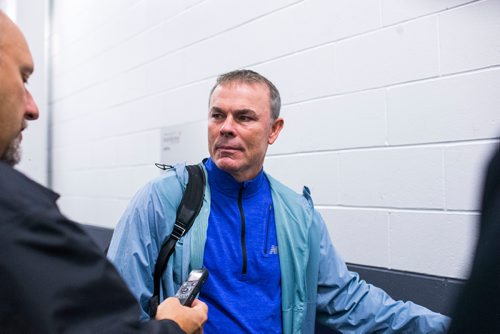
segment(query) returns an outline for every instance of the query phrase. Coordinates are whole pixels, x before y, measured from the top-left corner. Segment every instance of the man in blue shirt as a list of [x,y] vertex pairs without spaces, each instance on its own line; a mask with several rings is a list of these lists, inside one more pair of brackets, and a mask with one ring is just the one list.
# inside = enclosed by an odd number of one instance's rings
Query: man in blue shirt
[[[332,244],[321,216],[314,208],[309,191],[305,187],[302,194],[297,194],[267,174],[263,168],[267,147],[276,141],[285,122],[279,116],[281,102],[278,91],[272,83],[258,73],[248,70],[238,70],[220,76],[210,94],[208,117],[208,146],[210,157],[202,163],[208,179],[203,206],[191,229],[179,242],[163,276],[163,296],[171,296],[187,276],[190,269],[205,266],[211,273],[199,296],[209,307],[209,319],[205,327],[205,333],[313,333],[316,321],[344,333],[394,332],[417,333],[445,333],[449,318],[409,302],[394,301],[383,291],[359,279],[358,275],[349,271]],[[152,275],[159,248],[172,231],[176,211],[187,181],[185,165],[177,165],[159,178],[149,183],[135,196],[115,230],[108,255],[125,279],[143,307],[143,318],[147,318],[148,302],[153,290]]]

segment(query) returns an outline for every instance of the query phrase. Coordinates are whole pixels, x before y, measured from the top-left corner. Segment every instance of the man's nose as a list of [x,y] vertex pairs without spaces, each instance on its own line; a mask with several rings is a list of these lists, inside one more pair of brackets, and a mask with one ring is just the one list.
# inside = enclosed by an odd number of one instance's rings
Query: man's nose
[[27,95],[26,96],[26,102],[25,119],[30,120],[35,120],[39,118],[39,110],[37,105],[31,94],[27,89],[26,91]]
[[234,121],[232,117],[227,117],[222,125],[220,129],[220,134],[225,136],[234,134]]

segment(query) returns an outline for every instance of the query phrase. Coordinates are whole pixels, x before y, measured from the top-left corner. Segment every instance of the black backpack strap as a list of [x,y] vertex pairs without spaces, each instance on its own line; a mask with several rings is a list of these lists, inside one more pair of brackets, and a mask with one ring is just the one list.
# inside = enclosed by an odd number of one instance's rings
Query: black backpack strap
[[166,267],[169,258],[174,251],[176,242],[188,232],[192,225],[202,206],[206,181],[204,171],[200,165],[187,165],[186,167],[188,174],[188,182],[176,214],[176,219],[173,230],[168,239],[161,247],[155,267],[154,274],[154,291],[149,303],[150,308],[149,313],[151,318],[155,318],[160,296],[160,285],[161,277]]

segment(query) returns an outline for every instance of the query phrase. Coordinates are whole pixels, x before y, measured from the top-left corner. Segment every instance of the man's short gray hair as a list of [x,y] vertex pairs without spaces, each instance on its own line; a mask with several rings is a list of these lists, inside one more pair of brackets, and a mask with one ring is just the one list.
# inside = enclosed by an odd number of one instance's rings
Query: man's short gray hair
[[260,74],[254,71],[245,69],[241,69],[226,73],[221,75],[217,78],[216,83],[210,91],[209,100],[217,86],[229,83],[236,82],[251,84],[252,83],[260,83],[265,85],[268,87],[270,94],[270,102],[271,116],[272,120],[276,120],[279,117],[281,105],[281,100],[280,95],[278,90],[273,83],[266,78]]

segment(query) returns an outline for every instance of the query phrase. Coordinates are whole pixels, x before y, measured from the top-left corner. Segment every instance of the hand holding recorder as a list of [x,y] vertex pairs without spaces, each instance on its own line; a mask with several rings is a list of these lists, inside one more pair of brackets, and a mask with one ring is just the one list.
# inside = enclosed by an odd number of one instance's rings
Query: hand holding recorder
[[208,277],[208,271],[204,268],[196,269],[191,271],[186,282],[183,283],[174,297],[168,298],[158,306],[156,317],[156,319],[170,319],[175,320],[186,333],[203,333],[203,325],[207,320],[207,316],[208,308],[206,304],[195,298],[200,291],[202,286]]
[[156,317],[157,320],[167,319],[174,320],[179,326],[184,331],[188,334],[199,334],[203,333],[203,326],[208,318],[208,308],[205,303],[197,299],[193,300],[191,307],[181,305],[179,299],[175,297],[169,297],[158,306]]

